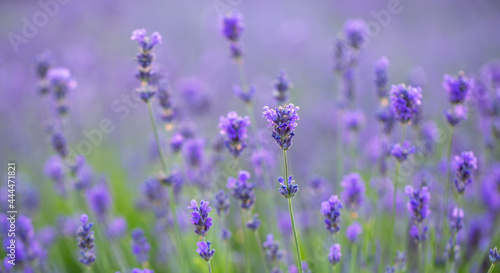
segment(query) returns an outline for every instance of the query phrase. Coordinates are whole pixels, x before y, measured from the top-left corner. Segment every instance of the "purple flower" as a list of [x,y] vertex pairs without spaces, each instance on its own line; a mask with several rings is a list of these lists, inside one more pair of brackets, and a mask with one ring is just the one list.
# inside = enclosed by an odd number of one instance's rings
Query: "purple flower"
[[453,234],[456,234],[463,228],[464,224],[463,225],[464,212],[463,210],[458,208],[459,207],[454,207],[450,216],[450,227]]
[[188,165],[189,166],[193,168],[197,168],[201,166],[204,160],[204,155],[205,141],[201,138],[197,138],[195,139],[190,139],[185,141],[183,149],[183,156],[185,160]]
[[500,165],[494,164],[489,170],[482,184],[482,199],[488,209],[493,212],[497,212],[500,211]]
[[166,78],[160,78],[157,82],[157,98],[162,111],[161,112],[161,119],[168,125],[173,122],[176,116],[176,111],[174,108],[171,97],[171,93],[169,83]]
[[351,19],[346,22],[344,26],[344,34],[348,44],[353,48],[355,49],[359,49],[363,46],[366,41],[368,28],[366,24],[363,20],[359,19]]
[[239,41],[243,32],[244,28],[243,23],[243,19],[242,15],[238,12],[230,12],[226,14],[225,14],[222,19],[222,32],[223,36],[231,42],[234,43]]
[[424,123],[421,128],[422,129],[420,133],[421,137],[424,142],[423,145],[424,151],[427,155],[431,155],[434,151],[435,144],[436,144],[439,139],[440,135],[440,131],[435,122],[431,121]]
[[500,263],[500,254],[496,247],[492,249],[490,249],[489,254],[489,258],[491,263],[496,265]]
[[116,239],[121,238],[126,234],[127,230],[127,223],[124,217],[117,217],[112,220],[107,228],[107,234],[109,238],[111,238]]
[[229,177],[227,181],[227,188],[232,190],[232,194],[235,198],[241,202],[241,208],[245,209],[249,209],[253,207],[256,198],[253,190],[256,184],[247,182],[250,178],[250,174],[247,171],[241,170],[238,175],[239,178]]
[[382,56],[376,61],[375,66],[375,83],[377,90],[377,94],[379,98],[386,98],[388,95],[388,90],[387,86],[388,80],[388,74],[387,70],[390,64],[388,60],[385,56]]
[[456,241],[451,238],[450,238],[446,244],[445,247],[444,251],[444,255],[447,260],[451,262],[454,262],[458,260],[460,255],[460,247],[457,243],[456,245]]
[[300,119],[297,112],[300,108],[291,103],[284,106],[280,106],[274,109],[270,109],[269,107],[265,106],[264,108],[263,117],[266,118],[269,123],[267,128],[273,128],[272,136],[284,151],[288,149],[292,146],[292,139],[295,134],[294,132],[297,125],[296,121]]
[[196,251],[199,255],[201,257],[206,261],[209,261],[213,256],[215,252],[215,250],[214,249],[210,249],[211,243],[212,242],[206,241],[208,242],[200,241],[202,242],[198,242],[197,245],[198,247]]
[[69,151],[68,150],[67,141],[65,137],[62,133],[60,133],[56,132],[52,134],[52,141],[51,139],[52,146],[57,153],[63,158],[64,158],[68,155]]
[[[135,268],[133,269],[132,269],[131,273],[154,273],[154,271],[150,269],[141,269]],[[119,273],[118,271],[117,273]]]
[[174,153],[178,153],[181,150],[184,138],[181,133],[175,133],[172,137],[170,141],[170,146],[172,150]]
[[463,71],[460,71],[456,77],[448,75],[444,75],[443,87],[445,88],[448,94],[449,100],[452,104],[456,104],[463,103],[467,98],[469,91],[471,87],[471,83]]
[[54,182],[56,190],[59,194],[65,195],[66,193],[64,182],[65,176],[65,167],[63,162],[60,157],[56,156],[51,156],[47,161],[44,166],[44,174],[50,179]]
[[258,214],[254,214],[253,218],[247,221],[246,226],[249,229],[254,232],[259,228],[261,223],[260,219],[258,219]]
[[453,127],[457,125],[462,121],[467,119],[468,109],[465,105],[458,104],[458,105],[453,106],[453,108],[444,112],[445,117],[448,124]]
[[221,238],[224,240],[228,240],[230,238],[232,234],[228,229],[224,228],[223,227],[221,234]]
[[398,143],[392,146],[391,150],[391,154],[400,162],[404,162],[408,157],[408,155],[413,154],[415,151],[415,147],[411,145],[409,141],[404,141],[402,145]]
[[190,221],[195,227],[194,232],[201,237],[205,237],[209,230],[212,225],[212,218],[208,216],[212,208],[208,206],[209,202],[202,200],[198,208],[197,202],[193,199],[190,204],[188,208],[193,210]]
[[262,149],[255,149],[250,158],[254,169],[254,173],[258,176],[262,176],[265,168],[272,168],[275,164],[274,157],[268,150],[260,148]]
[[280,195],[285,198],[291,198],[295,196],[295,195],[299,190],[299,188],[297,184],[295,184],[295,180],[293,180],[292,176],[290,176],[288,177],[288,181],[289,182],[285,183],[285,179],[283,177],[279,177],[278,180],[278,181],[281,185],[278,191],[279,191]]
[[354,222],[346,228],[346,237],[352,242],[356,242],[359,236],[362,232],[363,230],[361,224],[358,222],[356,221]]
[[342,181],[341,185],[343,189],[342,197],[348,209],[355,210],[360,207],[364,199],[365,191],[365,186],[363,181],[358,173],[352,173],[345,176]]
[[472,183],[472,172],[477,169],[477,160],[472,151],[468,151],[462,152],[460,156],[455,156],[453,163],[453,166],[455,170],[455,176],[454,183],[459,194],[463,194],[466,186]]
[[335,245],[331,246],[330,251],[328,257],[329,260],[332,265],[335,265],[339,263],[342,256],[341,252],[341,248],[340,244],[333,244]]
[[149,38],[147,35],[147,31],[144,29],[137,29],[132,32],[131,40],[136,40],[139,44],[140,48],[144,51],[149,51],[153,49],[155,45],[160,44],[162,43],[162,39],[161,35],[157,32],[153,32]]
[[391,133],[395,123],[395,114],[393,109],[391,106],[387,105],[388,106],[383,106],[379,108],[376,114],[376,118],[378,119],[383,126],[383,132],[388,135]]
[[247,145],[245,141],[247,137],[247,129],[250,125],[250,120],[248,116],[242,117],[238,116],[236,112],[233,111],[228,113],[226,117],[221,116],[220,121],[218,127],[221,129],[220,134],[223,135],[227,135],[227,139],[225,142],[226,146],[234,157],[238,157]]
[[292,84],[289,79],[287,75],[285,70],[281,70],[277,78],[273,83],[274,87],[273,95],[278,102],[281,103],[285,102],[288,98],[289,97],[288,92],[289,88],[291,88]]
[[431,214],[430,207],[430,202],[431,196],[427,186],[425,186],[419,189],[415,189],[411,186],[408,185],[405,187],[405,191],[409,198],[409,202],[407,204],[407,209],[411,214],[411,218],[414,223],[421,223]]
[[223,192],[225,191],[221,189],[215,196],[216,205],[215,203],[216,210],[218,215],[225,214],[229,211],[230,205],[229,197],[227,193]]
[[143,230],[138,228],[133,230],[131,234],[132,240],[132,253],[136,258],[138,263],[141,264],[148,261],[149,259],[149,252],[151,248],[151,246],[148,241]]
[[233,91],[235,94],[237,96],[244,102],[248,104],[251,103],[256,91],[255,87],[254,86],[250,86],[248,89],[248,92],[245,92],[241,87],[236,85],[235,87],[234,85]]
[[77,230],[78,247],[79,247],[81,256],[78,260],[83,264],[89,266],[95,262],[96,258],[95,254],[92,252],[95,246],[94,241],[94,233],[91,229],[94,223],[88,223],[88,216],[85,214],[83,214],[80,219],[82,224]]
[[142,185],[142,191],[147,201],[151,204],[158,204],[163,202],[166,198],[167,194],[164,188],[160,182],[157,178],[147,178]]
[[60,102],[65,99],[67,95],[69,90],[76,88],[77,84],[71,73],[69,69],[64,67],[53,67],[48,70],[47,74],[47,78],[54,96],[57,102]]
[[269,260],[273,263],[281,259],[283,255],[282,251],[279,250],[279,245],[278,241],[275,241],[274,238],[273,234],[268,234],[266,240],[263,244],[263,247]]
[[109,191],[107,186],[103,184],[100,184],[95,186],[87,192],[87,198],[89,206],[95,214],[99,221],[105,221],[106,216],[110,208],[112,200],[111,195]]
[[363,111],[359,110],[352,110],[350,111],[346,111],[343,116],[343,118],[344,124],[347,129],[351,131],[359,131],[364,124],[365,122],[365,116]]
[[182,175],[179,171],[175,169],[171,171],[169,175],[165,175],[164,173],[159,173],[161,174],[157,177],[160,183],[169,187],[173,186],[175,191],[181,187],[183,183],[183,179]]
[[341,214],[340,210],[343,206],[340,200],[337,195],[332,195],[328,201],[322,202],[321,207],[321,212],[325,217],[324,222],[328,231],[332,234],[336,234],[340,230],[341,226]]
[[422,96],[420,87],[407,86],[403,84],[395,85],[392,86],[390,95],[391,103],[396,119],[405,124],[412,120],[416,115],[418,111],[421,101]]
[[156,86],[149,86],[150,83],[152,83],[153,79],[156,74],[153,70],[152,64],[154,59],[154,54],[151,52],[154,47],[162,42],[162,39],[159,33],[157,32],[152,33],[151,37],[146,36],[147,34],[146,29],[138,29],[132,32],[131,40],[136,40],[139,45],[139,52],[136,56],[136,60],[139,65],[137,70],[136,77],[142,82],[141,86],[137,90],[138,94],[143,101],[147,103],[156,93]]
[[427,236],[428,227],[426,226],[423,227],[415,225],[412,225],[409,231],[410,236],[415,240],[415,242],[419,243],[424,241],[427,240],[428,234]]

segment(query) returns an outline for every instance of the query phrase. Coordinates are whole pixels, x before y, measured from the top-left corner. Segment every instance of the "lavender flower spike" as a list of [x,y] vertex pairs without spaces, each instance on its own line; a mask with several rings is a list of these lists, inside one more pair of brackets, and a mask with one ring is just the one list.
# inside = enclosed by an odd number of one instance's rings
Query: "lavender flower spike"
[[443,87],[445,88],[448,94],[449,100],[452,104],[456,104],[463,103],[467,98],[471,85],[470,80],[466,77],[464,72],[460,71],[456,77],[448,75],[444,75]]
[[258,214],[254,214],[253,218],[247,221],[246,226],[249,229],[253,232],[257,231],[258,227],[259,229],[261,222],[259,218],[258,220]]
[[267,128],[273,128],[272,136],[284,151],[288,149],[292,146],[292,139],[295,134],[295,129],[297,125],[296,121],[300,119],[297,112],[300,108],[291,103],[286,105],[277,107],[275,109],[271,109],[266,106],[264,108],[263,117],[266,118],[269,123]]
[[463,194],[465,190],[466,186],[472,183],[472,172],[477,169],[477,160],[472,151],[462,152],[460,156],[455,156],[453,163],[455,170],[455,177],[454,182],[457,190],[459,194]]
[[359,49],[363,46],[366,41],[368,28],[366,24],[363,20],[359,19],[351,19],[346,22],[344,26],[344,31],[345,37],[348,43],[351,47],[355,49]]
[[497,248],[495,247],[494,249],[490,249],[489,254],[489,258],[491,263],[497,265],[495,264],[500,264],[500,254]]
[[332,195],[328,201],[322,202],[321,212],[325,217],[324,222],[328,231],[332,234],[336,234],[340,230],[341,226],[340,222],[341,220],[341,214],[340,210],[343,206],[340,200],[337,195]]
[[225,214],[229,211],[230,205],[229,198],[228,194],[224,192],[225,191],[221,189],[215,196],[216,206],[215,204],[217,214],[220,215]]
[[156,45],[161,43],[162,39],[161,35],[157,32],[152,33],[149,38],[145,29],[138,29],[133,31],[131,38],[131,40],[135,40],[138,42],[140,51],[136,58],[138,65],[139,63],[137,74],[136,72],[136,77],[141,81],[142,85],[137,90],[140,97],[143,101],[147,103],[156,93],[156,89],[151,86],[148,86],[152,81],[155,75],[152,65],[154,58],[154,54],[151,52]]
[[247,137],[247,127],[250,126],[250,120],[248,116],[243,117],[239,117],[236,112],[233,111],[228,113],[226,118],[221,115],[220,120],[218,127],[221,129],[220,134],[223,135],[227,135],[228,139],[224,142],[226,146],[234,157],[238,157],[247,145],[245,141]]
[[428,188],[424,186],[420,189],[415,189],[408,185],[405,188],[405,193],[409,196],[410,200],[407,204],[408,211],[411,213],[411,218],[414,225],[410,229],[410,234],[417,242],[421,242],[427,239],[427,232],[428,228],[426,226],[422,226],[423,221],[430,215],[430,200],[431,196]]
[[206,241],[208,242],[201,241],[197,243],[198,249],[197,247],[196,251],[199,255],[201,257],[206,261],[210,261],[210,260],[213,256],[215,252],[215,249],[210,249],[211,243],[212,242]]
[[351,224],[351,225],[347,227],[346,232],[346,236],[351,242],[355,242],[357,241],[360,234],[362,233],[363,229],[360,223],[356,221]]
[[263,244],[263,248],[265,249],[267,256],[271,262],[273,262],[279,260],[283,255],[282,251],[279,250],[279,244],[278,242],[274,240],[274,238],[273,234],[268,234],[266,240]]
[[82,226],[78,227],[77,232],[78,242],[78,246],[80,250],[80,256],[79,261],[83,264],[88,266],[92,265],[95,261],[96,257],[93,251],[95,245],[94,242],[94,233],[91,229],[94,223],[88,223],[88,216],[85,214],[83,214],[80,219]]
[[341,252],[341,248],[340,244],[334,244],[330,249],[330,254],[329,252],[328,258],[331,264],[334,265],[338,264],[340,261],[342,255]]
[[135,257],[136,255],[137,262],[141,264],[149,260],[149,252],[151,248],[151,246],[147,240],[147,238],[146,238],[143,230],[138,228],[133,230],[131,235],[132,237],[132,253]]
[[453,127],[457,125],[462,121],[467,119],[468,109],[465,105],[460,104],[456,104],[452,109],[447,110],[444,112],[445,118],[449,125]]
[[377,90],[377,94],[380,99],[386,98],[388,94],[387,86],[388,78],[388,74],[387,70],[390,64],[388,60],[385,56],[382,56],[376,61],[375,66],[375,83]]
[[362,203],[364,199],[365,190],[365,186],[363,180],[362,182],[361,176],[357,173],[352,173],[345,176],[341,183],[342,188],[344,189],[342,198],[348,208],[352,210],[356,210]]
[[294,197],[295,195],[299,190],[299,188],[297,184],[295,184],[295,180],[293,180],[292,176],[289,176],[288,181],[288,183],[285,183],[285,181],[283,177],[279,177],[278,180],[278,181],[281,185],[280,189],[279,187],[279,192],[281,196],[288,199]]
[[253,207],[256,198],[253,189],[257,186],[253,183],[246,182],[250,179],[250,175],[247,171],[241,170],[238,175],[238,178],[229,177],[228,179],[227,188],[232,189],[232,194],[235,198],[241,202],[241,208],[245,209],[249,209]]
[[288,96],[288,91],[292,86],[292,84],[289,79],[285,71],[283,70],[282,70],[273,84],[274,85],[274,89],[273,94],[275,98],[279,103],[283,103],[284,102],[288,99],[289,95]]
[[390,96],[392,106],[397,120],[398,120],[403,124],[410,122],[417,114],[421,101],[422,96],[420,87],[407,86],[403,84],[393,85],[391,89]]
[[408,157],[409,155],[414,153],[415,151],[415,147],[411,145],[409,141],[404,141],[402,146],[400,143],[393,145],[391,149],[391,153],[394,157],[394,158],[400,162],[404,162]]
[[194,232],[201,237],[205,237],[209,230],[212,225],[212,218],[208,215],[212,208],[208,206],[209,202],[202,200],[198,208],[197,202],[193,199],[190,204],[188,208],[194,210],[191,214],[192,216],[190,220],[195,227]]

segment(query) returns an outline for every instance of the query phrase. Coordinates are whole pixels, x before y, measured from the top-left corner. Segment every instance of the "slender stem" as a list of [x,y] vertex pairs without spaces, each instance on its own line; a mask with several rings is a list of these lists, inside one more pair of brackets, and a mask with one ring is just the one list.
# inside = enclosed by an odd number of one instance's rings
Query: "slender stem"
[[265,268],[266,272],[270,272],[269,271],[267,264],[266,258],[264,252],[262,248],[262,244],[258,233],[256,230],[254,233],[259,247],[259,251],[263,260],[263,261]]
[[209,259],[208,263],[207,261],[209,273],[212,273],[211,263]]
[[351,248],[352,254],[351,252],[350,267],[350,271],[348,272],[358,272],[356,271],[356,267],[357,249],[357,245],[358,244],[354,243]]
[[88,273],[92,273],[92,266],[87,266],[87,271]]
[[492,273],[495,266],[496,265],[492,263],[488,271],[488,273]]
[[448,147],[446,161],[447,159],[447,175],[445,195],[445,201],[443,205],[442,206],[442,212],[441,210],[442,216],[440,217],[440,221],[443,219],[448,222],[448,218],[446,216],[447,211],[449,207],[449,200],[452,189],[451,174],[451,157],[453,141],[454,131],[454,127],[451,127],[449,146]]
[[418,244],[418,257],[420,257],[420,258],[417,262],[418,273],[419,272],[423,272],[422,270],[422,266],[426,266],[420,261],[423,261],[423,250],[422,246],[423,244],[424,243],[420,242]]
[[[301,271],[302,265],[298,235],[296,229],[294,217],[292,201],[291,198],[288,198],[288,204],[290,217],[293,231],[296,250],[297,260],[297,268]],[[288,175],[288,168],[287,155],[286,150],[283,150],[284,161],[285,173],[285,180],[287,185],[287,189],[289,188]]]
[[151,102],[150,100],[147,104],[148,108],[149,116],[154,135],[157,147],[158,153],[160,158],[162,169],[165,174],[167,174],[167,167],[166,163],[161,146],[160,142],[157,128],[153,112],[153,108]]
[[[391,250],[389,255],[396,252],[395,251],[395,245],[396,241],[394,237],[396,237],[395,230],[396,207],[397,196],[399,175],[400,167],[400,163],[398,159],[396,162],[396,166],[394,182],[393,202],[392,221],[392,229],[391,227],[392,232],[390,238],[391,236]],[[401,140],[401,144],[402,146],[405,139],[406,131],[406,126],[407,125],[403,124]]]
[[241,218],[241,229],[244,234],[245,240],[244,244],[245,246],[245,256],[246,272],[249,273],[251,272],[251,266],[249,252],[249,242],[245,228],[245,220],[244,213],[245,213],[244,209],[242,209],[240,210]]
[[336,190],[338,191],[341,179],[342,179],[343,167],[343,159],[342,152],[343,148],[341,139],[342,135],[342,128],[341,124],[342,116],[342,110],[338,109],[339,114],[337,116],[337,120],[336,141],[336,151],[337,157],[336,155],[337,179]]
[[246,89],[248,89],[248,83],[247,81],[245,69],[243,64],[243,60],[239,60],[238,62],[237,60],[238,72],[240,80],[241,87],[243,92],[247,92],[250,91]]

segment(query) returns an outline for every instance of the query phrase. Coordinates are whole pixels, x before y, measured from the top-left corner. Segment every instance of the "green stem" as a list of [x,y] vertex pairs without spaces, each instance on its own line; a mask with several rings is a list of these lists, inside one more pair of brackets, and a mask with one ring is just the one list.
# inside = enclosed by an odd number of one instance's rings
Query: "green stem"
[[[391,236],[391,250],[389,256],[389,258],[391,254],[395,253],[396,248],[395,247],[396,240],[395,239],[396,236],[395,231],[396,206],[397,197],[398,185],[400,167],[400,163],[397,159],[396,164],[396,166],[394,182],[393,203],[392,220],[391,228],[392,232],[390,238]],[[405,139],[406,131],[406,125],[403,125],[401,140],[401,144],[402,146]]]
[[[445,201],[441,212],[443,216],[439,219],[444,219],[447,223],[448,219],[446,216],[447,210],[449,206],[449,200],[452,189],[451,174],[451,157],[453,141],[454,131],[454,127],[451,127],[450,139],[446,159],[448,164],[447,165],[447,178],[446,182]],[[445,229],[446,235],[448,234],[447,229]]]
[[348,272],[357,272],[356,269],[356,265],[357,249],[357,245],[358,244],[354,243],[351,248],[352,250],[350,262],[350,271]]
[[254,232],[259,248],[259,251],[263,260],[263,261],[265,268],[266,272],[270,272],[269,271],[267,264],[265,255],[263,250],[262,249],[262,244],[259,235],[257,231]]
[[147,104],[148,108],[149,116],[154,135],[161,163],[161,166],[164,173],[167,174],[167,167],[166,163],[161,146],[160,142],[157,128],[153,112],[153,108],[151,102],[150,100]]
[[488,271],[488,273],[492,273],[495,266],[496,265],[492,263]]
[[[301,272],[302,264],[300,250],[299,242],[295,224],[293,209],[292,201],[291,198],[288,198],[288,204],[290,217],[293,231],[296,250],[297,260],[297,267]],[[287,155],[286,150],[283,150],[284,161],[285,173],[285,180],[287,185],[287,189],[289,188],[288,175],[288,168]]]
[[244,241],[245,249],[245,262],[246,272],[249,273],[251,272],[251,267],[249,251],[249,242],[245,228],[245,219],[244,214],[245,212],[242,208],[241,211],[241,227],[243,234],[244,232],[245,243]]

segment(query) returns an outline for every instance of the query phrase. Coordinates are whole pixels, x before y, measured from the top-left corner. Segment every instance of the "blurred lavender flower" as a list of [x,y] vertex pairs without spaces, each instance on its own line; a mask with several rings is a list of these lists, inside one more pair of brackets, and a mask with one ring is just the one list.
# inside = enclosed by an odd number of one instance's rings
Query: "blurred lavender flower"
[[292,87],[292,84],[289,79],[287,75],[285,70],[281,70],[277,78],[273,83],[274,87],[273,95],[278,102],[282,103],[288,100],[289,96],[288,94],[288,90]]
[[295,180],[293,180],[292,176],[289,176],[288,179],[288,183],[285,183],[285,179],[283,177],[279,177],[278,180],[278,181],[281,185],[278,191],[279,191],[280,195],[285,198],[291,198],[295,196],[295,195],[299,190],[299,188],[297,184],[295,184]]
[[339,73],[343,71],[349,59],[349,56],[346,44],[343,40],[338,38],[335,42],[334,45],[333,53],[334,57],[334,72],[335,72]]
[[337,195],[332,195],[327,201],[322,202],[321,206],[321,212],[325,217],[324,222],[328,231],[332,234],[336,234],[340,230],[341,226],[340,222],[341,220],[341,214],[340,209],[343,207],[341,202]]
[[174,153],[178,153],[182,148],[182,146],[184,138],[181,133],[175,133],[172,137],[170,141],[170,146],[171,148]]
[[366,24],[363,20],[359,19],[350,19],[345,23],[344,28],[344,34],[348,44],[353,48],[355,49],[359,49],[364,46],[365,43],[367,39],[367,34],[368,28]]
[[495,264],[500,264],[500,254],[497,249],[496,247],[492,249],[490,249],[489,254],[489,258],[491,263],[497,265]]
[[452,232],[452,234],[457,234],[464,226],[463,220],[464,216],[464,210],[457,207],[454,207],[450,216],[450,228]]
[[226,193],[221,189],[215,196],[215,202],[216,200],[215,206],[217,214],[220,215],[226,214],[229,210],[230,206],[229,195]]
[[109,238],[116,239],[124,237],[127,231],[127,223],[124,217],[118,217],[113,219],[110,223],[107,228],[107,235]]
[[[131,273],[154,273],[154,271],[149,269],[141,269],[135,268],[133,269],[132,269]],[[119,273],[121,272],[116,272]]]
[[275,241],[274,238],[273,234],[269,234],[268,233],[267,238],[265,242],[264,240],[263,247],[266,252],[266,254],[270,261],[273,263],[281,259],[283,255],[283,252],[279,250],[279,245],[278,241]]
[[181,94],[187,110],[196,115],[203,115],[207,113],[210,109],[210,98],[207,93],[206,88],[204,81],[197,77],[189,77],[181,80],[180,81],[178,89],[179,89]]
[[415,116],[421,103],[422,96],[420,87],[407,86],[403,84],[395,85],[392,86],[390,95],[391,103],[396,119],[400,121],[403,124],[405,124],[412,120]]
[[260,148],[262,149],[255,149],[250,158],[251,161],[254,169],[254,173],[258,176],[262,176],[263,175],[266,167],[271,168],[275,165],[275,161],[273,156],[268,150],[264,149]]
[[391,151],[392,156],[397,160],[400,162],[404,162],[408,157],[408,155],[413,154],[415,151],[415,147],[411,145],[409,141],[404,141],[402,145],[398,143],[392,146]]
[[93,252],[95,244],[94,243],[94,233],[91,229],[94,223],[88,221],[88,216],[85,214],[83,214],[80,219],[82,225],[77,229],[78,245],[80,252],[81,258],[80,256],[79,261],[83,264],[89,266],[95,262],[96,258],[95,254]]
[[454,183],[459,194],[463,194],[465,190],[466,186],[472,183],[472,172],[477,169],[477,160],[472,151],[468,151],[462,152],[460,156],[455,156],[453,163],[453,166],[455,170],[455,176]]
[[357,241],[360,234],[362,233],[363,229],[360,223],[356,221],[354,222],[346,228],[346,236],[349,240],[349,241],[353,242],[353,243]]
[[440,136],[440,132],[439,129],[434,121],[430,121],[428,122],[427,122],[422,125],[420,135],[424,143],[424,148],[423,150],[425,154],[430,155],[434,152],[434,148]]
[[248,116],[242,117],[238,116],[236,112],[233,111],[228,113],[226,117],[221,116],[220,121],[218,126],[221,130],[220,133],[222,135],[227,135],[228,139],[224,142],[226,146],[234,157],[238,157],[247,145],[245,141],[247,137],[247,129],[250,125],[250,120]]
[[131,234],[132,240],[132,253],[136,258],[138,263],[141,264],[148,261],[149,259],[149,252],[151,248],[151,246],[147,239],[143,230],[139,228],[133,230]]
[[99,184],[90,189],[87,193],[87,198],[89,206],[95,214],[98,221],[104,222],[111,205],[112,200],[111,195],[108,188],[105,184]]
[[66,195],[66,191],[64,183],[65,173],[65,167],[60,157],[56,156],[51,156],[47,161],[44,166],[44,174],[50,179],[54,182],[55,188],[58,193],[62,195]]
[[295,129],[297,125],[296,121],[300,119],[297,112],[300,108],[291,103],[284,106],[280,106],[272,109],[266,106],[264,108],[263,117],[266,118],[269,123],[267,128],[273,128],[272,136],[284,151],[288,149],[292,146],[292,139],[295,134]]
[[329,260],[332,265],[335,265],[339,263],[342,256],[340,244],[334,244],[330,249],[330,251],[328,257]]
[[497,212],[500,211],[500,165],[494,164],[489,170],[482,184],[482,199],[488,209],[493,212]]
[[445,259],[453,263],[454,262],[458,260],[460,255],[460,246],[451,238],[450,238],[445,245],[444,254]]
[[228,240],[230,238],[232,234],[228,229],[224,228],[223,227],[221,234],[221,238],[224,240]]
[[463,103],[467,98],[469,91],[471,87],[470,80],[468,79],[463,71],[460,71],[456,77],[449,75],[444,75],[443,87],[445,88],[448,94],[449,100],[452,104],[456,104]]
[[[310,269],[309,271],[309,266],[307,262],[305,261],[303,261],[302,264],[302,271],[299,272],[301,273],[311,273]],[[293,264],[289,266],[289,268],[288,273],[299,273],[296,265],[294,264]]]
[[157,32],[153,32],[149,38],[145,29],[137,29],[132,32],[131,40],[136,40],[139,45],[139,52],[136,57],[136,61],[139,64],[138,69],[136,76],[141,82],[141,87],[138,88],[137,91],[141,99],[145,102],[149,102],[151,98],[155,95],[157,87],[153,86],[149,86],[153,79],[156,74],[153,70],[152,65],[154,58],[154,54],[151,52],[156,45],[161,43],[162,39],[161,35]]
[[69,152],[68,149],[67,141],[65,137],[62,133],[56,132],[55,131],[52,135],[52,139],[51,140],[52,146],[57,153],[63,158],[66,158]]
[[183,149],[183,157],[188,165],[189,166],[193,168],[200,168],[204,160],[204,153],[205,143],[204,139],[200,138],[195,138],[197,139],[190,139],[185,141]]
[[407,204],[408,211],[411,213],[411,217],[413,224],[409,231],[411,236],[419,243],[427,239],[427,226],[422,226],[423,222],[430,214],[430,202],[431,196],[428,187],[423,187],[419,189],[415,189],[411,186],[407,185],[405,189],[406,194],[408,195],[410,200]]
[[212,218],[208,216],[212,208],[208,206],[209,202],[202,200],[198,208],[197,202],[193,199],[190,204],[188,208],[193,210],[190,221],[195,227],[194,232],[201,237],[205,237],[209,230],[212,225]]
[[238,96],[244,103],[249,104],[251,103],[256,91],[255,87],[254,86],[250,86],[248,89],[248,92],[245,92],[241,87],[236,85],[235,87],[234,85],[233,91],[237,97]]
[[390,64],[388,60],[385,56],[382,56],[376,61],[375,66],[375,83],[377,90],[377,94],[380,99],[386,98],[388,95],[388,86],[387,88],[388,80],[388,72],[387,70]]
[[365,191],[365,186],[363,181],[358,173],[352,173],[345,176],[341,182],[341,185],[343,189],[342,198],[349,209],[354,211],[360,207],[364,199]]
[[347,129],[351,131],[358,132],[364,124],[365,122],[365,116],[363,111],[359,110],[349,110],[351,111],[346,111],[343,116],[343,118],[344,124]]
[[174,120],[176,116],[176,112],[173,106],[173,104],[171,98],[171,93],[168,80],[164,78],[160,78],[156,84],[157,86],[157,98],[159,103],[162,110],[161,115],[161,119],[168,124],[171,124]]
[[69,91],[76,88],[77,84],[70,71],[68,68],[60,67],[53,67],[48,70],[46,75],[50,85],[50,88],[53,93],[55,99],[58,104],[64,103],[64,99],[65,100]]
[[410,236],[418,243],[422,242],[426,240],[427,240],[428,234],[427,236],[428,226],[420,227],[416,225],[412,225],[409,231]]
[[38,54],[34,59],[35,66],[37,77],[38,75],[39,81],[38,86],[39,94],[43,96],[49,92],[49,83],[47,79],[48,70],[52,67],[53,63],[52,57],[50,53],[51,52],[46,51],[45,52]]
[[231,57],[237,60],[242,57],[242,50],[240,44],[239,46],[239,41],[242,35],[244,28],[243,23],[243,19],[242,15],[238,12],[235,11],[225,14],[221,21],[222,23],[222,29],[221,31],[223,35],[230,43]]
[[215,252],[215,250],[214,249],[210,249],[211,243],[212,242],[206,241],[208,242],[202,241],[200,242],[198,242],[197,245],[198,247],[196,251],[199,255],[201,257],[206,261],[209,261],[213,256]]
[[165,189],[157,178],[149,178],[144,181],[144,182],[142,186],[142,191],[147,201],[151,204],[157,204],[162,203],[165,199],[166,198],[167,194]]
[[392,107],[388,105],[387,106],[383,106],[379,108],[376,114],[377,119],[378,119],[383,126],[383,132],[388,135],[391,133],[394,126],[396,120],[394,111]]
[[453,108],[444,112],[445,118],[449,125],[453,127],[457,125],[462,121],[467,119],[468,109],[465,105],[458,104],[460,105],[457,105],[453,106]]
[[257,231],[260,226],[261,222],[259,218],[258,220],[258,214],[254,214],[253,218],[247,221],[246,226],[249,229],[253,232]]
[[178,192],[182,186],[183,182],[183,177],[180,171],[175,169],[173,169],[168,176],[163,173],[158,174],[158,181],[162,184],[168,187],[173,186],[174,188],[173,187],[174,192]]
[[247,171],[241,170],[238,174],[238,178],[229,177],[227,181],[227,188],[232,190],[232,194],[235,198],[241,202],[241,208],[245,209],[249,209],[253,207],[256,198],[253,189],[255,188],[255,184],[246,182],[250,179],[250,175]]

